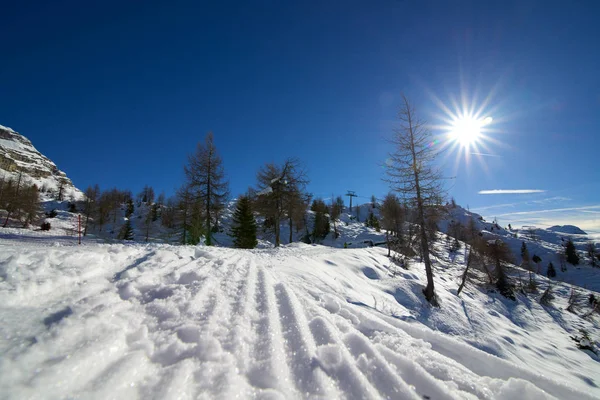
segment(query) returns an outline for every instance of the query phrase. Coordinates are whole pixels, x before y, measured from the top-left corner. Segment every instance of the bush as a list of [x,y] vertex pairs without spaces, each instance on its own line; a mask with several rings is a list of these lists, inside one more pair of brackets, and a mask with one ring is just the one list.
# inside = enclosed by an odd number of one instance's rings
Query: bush
[[72,213],[76,213],[77,212],[77,208],[75,204],[76,203],[69,203],[68,210],[68,211]]
[[50,222],[43,222],[40,227],[42,231],[49,231],[51,229],[51,225]]
[[57,216],[57,212],[56,209],[52,209],[51,211],[45,213],[46,217],[49,218],[55,218]]

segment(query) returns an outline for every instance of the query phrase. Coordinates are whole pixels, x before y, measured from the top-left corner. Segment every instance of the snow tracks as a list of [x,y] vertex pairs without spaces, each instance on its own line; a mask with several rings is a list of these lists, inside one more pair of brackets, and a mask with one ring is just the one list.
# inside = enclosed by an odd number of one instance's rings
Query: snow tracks
[[[65,264],[56,269],[51,281],[72,283],[81,275],[87,279],[51,298],[45,307],[40,301],[31,301],[24,307],[0,308],[16,327],[19,315],[31,315],[31,326],[19,327],[19,332],[28,331],[0,360],[0,398],[126,398],[185,399],[206,398],[323,399],[393,399],[552,398],[539,388],[565,396],[578,394],[545,379],[532,383],[512,378],[521,372],[510,373],[506,363],[465,346],[452,347],[452,340],[387,317],[363,304],[351,304],[336,288],[371,284],[358,267],[355,272],[346,267],[340,250],[325,250],[295,249],[243,251],[217,248],[206,250],[177,247],[134,249],[107,268],[103,263],[111,253],[110,246],[107,251],[98,251],[97,266],[89,259],[79,268],[96,272],[80,274]],[[58,265],[68,252],[86,254],[84,249],[60,249],[51,258]],[[59,277],[63,270],[69,272],[69,281]],[[322,266],[313,260],[326,257]]]

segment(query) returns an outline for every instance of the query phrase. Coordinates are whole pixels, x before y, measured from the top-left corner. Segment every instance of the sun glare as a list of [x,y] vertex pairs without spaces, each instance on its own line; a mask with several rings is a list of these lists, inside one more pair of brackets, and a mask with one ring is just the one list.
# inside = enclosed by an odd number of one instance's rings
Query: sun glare
[[484,122],[475,118],[469,117],[462,117],[453,122],[452,129],[449,134],[451,138],[464,147],[469,147],[473,144],[478,142],[481,134],[481,128]]
[[[439,123],[434,125],[434,129],[439,132],[438,136],[440,149],[446,150],[444,159],[456,155],[455,164],[456,171],[463,160],[468,167],[474,157],[485,171],[487,171],[487,159],[492,157],[496,159],[501,148],[505,148],[506,144],[498,140],[498,135],[501,131],[497,128],[497,120],[490,115],[496,115],[500,110],[498,105],[491,106],[493,99],[494,89],[485,98],[480,101],[476,91],[472,96],[468,95],[466,90],[461,90],[460,99],[450,95],[449,101],[445,103],[435,94],[431,93],[432,100],[439,106],[440,112],[434,112],[434,117]],[[504,116],[499,119],[504,121]]]

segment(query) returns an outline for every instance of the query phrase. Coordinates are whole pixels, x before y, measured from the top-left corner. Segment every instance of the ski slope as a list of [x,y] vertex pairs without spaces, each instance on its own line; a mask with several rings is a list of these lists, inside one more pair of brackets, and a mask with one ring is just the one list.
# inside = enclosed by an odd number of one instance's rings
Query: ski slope
[[[384,249],[337,249],[299,244],[277,249],[245,250],[161,245],[104,245],[66,246],[60,242],[28,242],[0,239],[0,375],[0,392],[3,398],[128,398],[184,399],[199,398],[241,398],[292,399],[296,398],[489,399],[600,398],[598,359],[572,346],[565,330],[570,317],[561,315],[565,328],[555,323],[553,318],[540,318],[544,311],[532,306],[539,332],[503,317],[502,312],[514,319],[501,301],[482,295],[477,288],[467,286],[464,300],[456,300],[454,276],[461,271],[446,271],[444,280],[436,278],[443,308],[431,310],[417,293],[424,281],[420,263],[392,277]],[[481,352],[488,340],[496,351]],[[472,327],[466,330],[462,308]],[[512,338],[499,339],[511,330]],[[542,334],[550,343],[534,337]]]

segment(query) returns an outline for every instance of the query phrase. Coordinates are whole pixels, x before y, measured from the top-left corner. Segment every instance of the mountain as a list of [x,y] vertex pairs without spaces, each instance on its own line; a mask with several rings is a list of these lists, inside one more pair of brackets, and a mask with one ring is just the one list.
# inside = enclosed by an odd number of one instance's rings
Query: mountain
[[37,185],[42,193],[53,194],[57,192],[62,184],[64,198],[68,200],[78,200],[83,197],[83,193],[74,186],[72,182],[63,171],[59,170],[55,163],[38,151],[33,145],[30,140],[10,128],[0,125],[0,178],[17,180],[20,174],[24,182]]
[[571,225],[566,225],[558,226],[560,225],[556,225],[549,228],[547,229],[550,231],[568,234],[571,235],[587,235],[587,233],[579,228],[579,227]]

